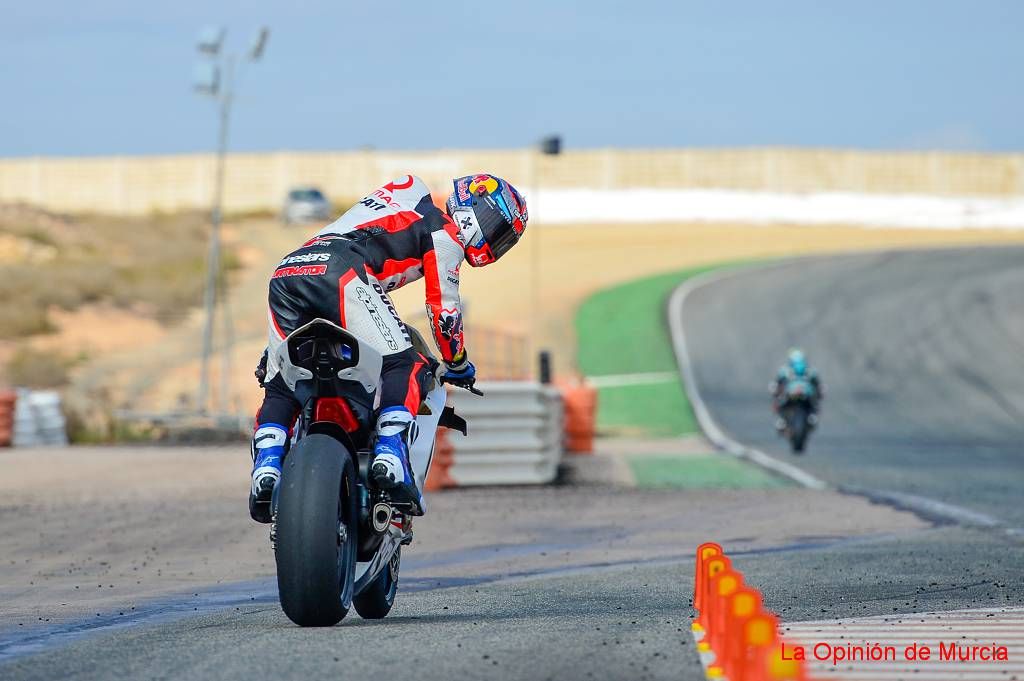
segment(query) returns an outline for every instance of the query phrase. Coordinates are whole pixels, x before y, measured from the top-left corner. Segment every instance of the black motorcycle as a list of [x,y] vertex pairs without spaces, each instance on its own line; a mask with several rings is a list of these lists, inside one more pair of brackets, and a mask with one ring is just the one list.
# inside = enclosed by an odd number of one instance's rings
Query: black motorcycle
[[791,380],[786,385],[784,393],[780,398],[779,414],[784,424],[781,434],[788,439],[794,454],[799,454],[804,451],[808,437],[816,425],[817,419],[813,403],[814,395],[814,387],[806,380]]
[[[271,540],[275,553],[280,601],[285,614],[299,626],[331,626],[341,621],[353,605],[362,618],[384,618],[392,608],[397,593],[402,546],[412,542],[411,504],[393,502],[388,493],[367,482],[367,470],[372,448],[374,401],[379,386],[382,355],[348,331],[328,321],[319,318],[289,334],[275,354],[281,376],[303,406],[294,428],[291,446],[282,463],[282,475],[271,500]],[[417,350],[433,362],[434,383],[425,396],[416,419],[420,435],[410,449],[410,460],[418,487],[422,490],[432,456],[435,431],[440,425],[466,433],[466,422],[445,405],[446,393],[427,345],[414,329],[409,330]]]

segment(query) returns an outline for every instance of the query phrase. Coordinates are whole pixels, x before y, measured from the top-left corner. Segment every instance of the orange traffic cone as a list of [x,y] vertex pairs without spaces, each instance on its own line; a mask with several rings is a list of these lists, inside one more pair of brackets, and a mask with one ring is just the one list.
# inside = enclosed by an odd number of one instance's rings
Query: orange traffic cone
[[746,622],[751,618],[762,613],[762,599],[760,593],[755,589],[743,586],[728,596],[726,601],[725,628],[728,633],[725,639],[722,652],[722,665],[730,681],[742,681],[748,674],[746,656],[747,646],[744,629]]
[[727,569],[720,572],[710,579],[709,617],[706,626],[706,640],[715,656],[715,665],[724,669],[724,660],[725,642],[732,633],[727,630],[727,601],[730,596],[743,586],[743,579],[740,573],[731,569]]
[[775,641],[768,649],[765,655],[763,670],[765,681],[807,681],[805,661],[793,659],[791,652],[784,656],[783,641]]
[[719,544],[711,542],[707,542],[698,546],[696,554],[695,575],[695,582],[693,606],[696,610],[700,611],[702,594],[701,587],[704,576],[703,570],[705,561],[715,556],[721,556],[723,552]]
[[710,610],[713,606],[710,602],[711,587],[710,581],[721,572],[731,569],[731,561],[726,555],[717,555],[706,559],[703,563],[701,576],[698,582],[694,600],[700,603],[697,622],[701,631],[706,634],[709,626]]

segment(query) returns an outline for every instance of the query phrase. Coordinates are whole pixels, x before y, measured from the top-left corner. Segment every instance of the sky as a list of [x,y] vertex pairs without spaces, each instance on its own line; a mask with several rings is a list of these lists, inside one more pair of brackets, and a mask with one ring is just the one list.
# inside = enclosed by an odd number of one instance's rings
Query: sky
[[1000,151],[1024,151],[1024,1],[789,1],[517,0],[508,2],[403,0],[352,2],[348,0],[218,2],[197,0],[0,0],[0,156],[158,154],[206,151],[216,146],[215,102],[192,92],[196,36],[205,24],[228,27],[227,52],[243,52],[261,23],[272,30],[263,61],[244,65],[232,118],[230,148],[241,151],[524,147],[549,134],[561,134],[566,148],[795,146]]

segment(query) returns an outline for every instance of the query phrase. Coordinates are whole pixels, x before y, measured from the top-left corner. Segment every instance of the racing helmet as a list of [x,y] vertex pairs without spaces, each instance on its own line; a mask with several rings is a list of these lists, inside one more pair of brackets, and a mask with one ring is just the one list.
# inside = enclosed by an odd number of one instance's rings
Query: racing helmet
[[802,350],[798,349],[791,349],[788,355],[787,361],[790,368],[796,376],[802,376],[806,374],[807,370],[807,364],[806,357]]
[[452,192],[447,201],[446,211],[457,227],[470,265],[476,267],[484,266],[496,261],[511,249],[523,235],[528,219],[526,203],[521,194],[507,181],[489,174],[476,174],[455,179]]

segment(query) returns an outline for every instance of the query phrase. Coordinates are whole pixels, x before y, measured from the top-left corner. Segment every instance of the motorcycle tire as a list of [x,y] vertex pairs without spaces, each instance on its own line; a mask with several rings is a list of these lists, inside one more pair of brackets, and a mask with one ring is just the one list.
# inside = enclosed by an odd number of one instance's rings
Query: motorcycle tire
[[808,414],[806,409],[802,408],[793,410],[789,427],[791,447],[794,454],[801,454],[805,448],[808,431]]
[[276,551],[277,573],[280,602],[286,615],[299,626],[333,626],[344,618],[352,604],[357,556],[358,532],[357,479],[351,455],[341,443],[325,434],[312,434],[300,440],[285,459],[277,502]]
[[397,594],[401,553],[400,546],[393,555],[388,564],[366,588],[353,599],[354,606],[358,614],[365,619],[382,619],[389,613],[393,606]]

